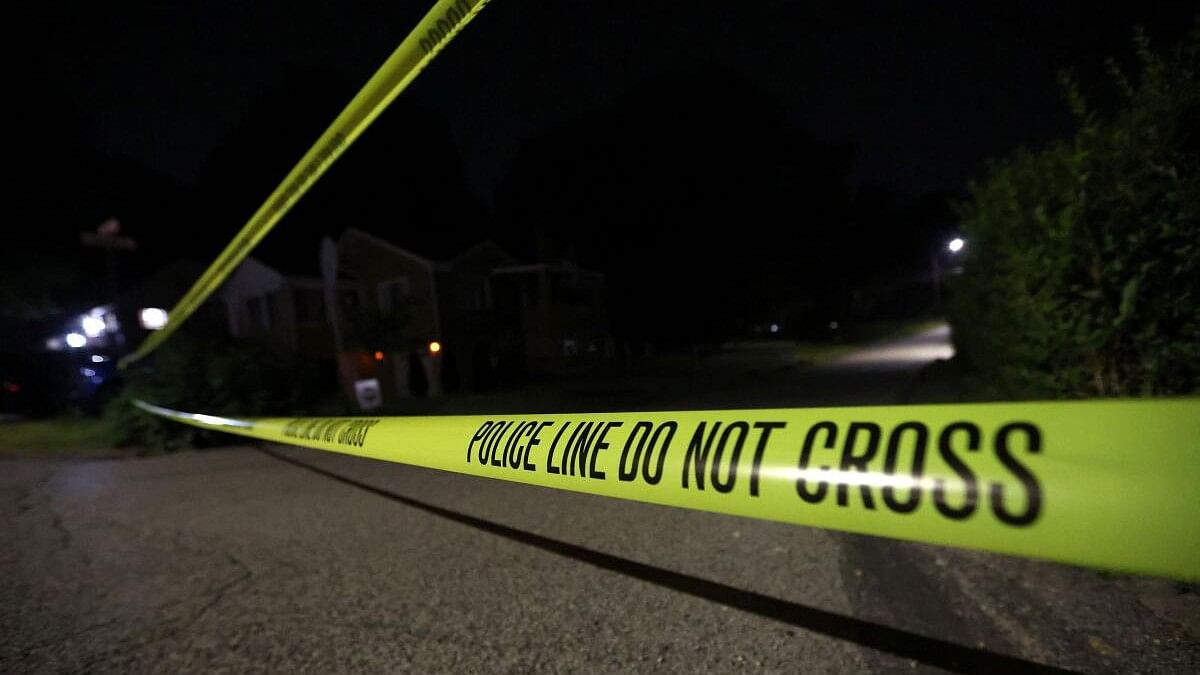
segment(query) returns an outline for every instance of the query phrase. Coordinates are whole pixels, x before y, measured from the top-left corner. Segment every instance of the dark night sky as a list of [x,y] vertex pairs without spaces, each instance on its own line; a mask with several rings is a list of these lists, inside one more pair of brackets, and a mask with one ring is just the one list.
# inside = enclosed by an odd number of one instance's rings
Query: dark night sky
[[[1134,25],[1145,25],[1155,45],[1175,44],[1193,26],[1194,3],[994,2],[695,2],[494,0],[256,249],[255,256],[289,273],[314,274],[318,240],[354,224],[441,261],[488,237],[524,261],[568,259],[605,273],[614,332],[674,339],[684,325],[691,337],[719,339],[768,318],[827,325],[827,314],[922,311],[930,293],[915,286],[956,226],[950,203],[992,158],[1069,135],[1073,127],[1055,80],[1059,70],[1074,67],[1092,102],[1114,102],[1103,61],[1111,54],[1128,64]],[[120,3],[39,3],[21,6],[10,61],[18,66],[6,83],[17,119],[10,127],[15,205],[3,226],[7,258],[0,281],[13,297],[48,295],[59,307],[88,307],[104,299],[103,258],[79,244],[79,232],[115,215],[140,248],[121,257],[118,287],[141,283],[178,259],[210,260],[433,3],[429,0],[306,3],[292,1],[174,3],[141,1]]]
[[[1158,43],[1174,42],[1191,24],[1192,3],[1140,2],[1102,8],[1095,2],[823,2],[546,2],[495,0],[405,95],[446,117],[475,191],[486,196],[503,177],[521,144],[534,135],[608,105],[641,81],[658,74],[713,64],[737,72],[782,102],[794,124],[820,140],[852,141],[859,148],[853,178],[911,192],[961,189],[965,177],[978,173],[985,158],[1062,134],[1068,123],[1053,81],[1056,70],[1071,65],[1098,84],[1103,56],[1127,54],[1132,25],[1144,24]],[[276,84],[293,68],[330,70],[352,83],[363,83],[428,8],[430,1],[300,3],[269,0],[250,2],[163,3],[143,1],[119,3],[39,3],[27,24],[32,72],[74,105],[91,144],[107,155],[130,158],[191,186],[218,143],[245,121],[259,93]]]

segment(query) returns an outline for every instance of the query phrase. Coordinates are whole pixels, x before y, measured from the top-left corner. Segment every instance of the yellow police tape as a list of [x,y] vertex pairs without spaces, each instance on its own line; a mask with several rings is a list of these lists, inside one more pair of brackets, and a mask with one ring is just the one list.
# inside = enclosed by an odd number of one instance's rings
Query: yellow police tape
[[168,323],[161,330],[151,333],[136,350],[119,361],[120,368],[145,357],[165,341],[218,287],[280,219],[342,153],[490,0],[439,0],[359,92],[231,241],[218,257],[168,313]]
[[588,414],[235,419],[180,412],[140,402],[144,410],[185,423],[259,439],[552,488],[700,510],[1192,580],[1200,578],[1200,399],[1057,402]]

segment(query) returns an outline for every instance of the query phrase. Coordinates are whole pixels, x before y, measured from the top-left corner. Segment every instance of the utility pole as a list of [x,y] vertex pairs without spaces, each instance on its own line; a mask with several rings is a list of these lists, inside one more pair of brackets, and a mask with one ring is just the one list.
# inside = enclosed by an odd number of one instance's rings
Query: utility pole
[[118,291],[115,252],[119,250],[124,251],[135,251],[138,245],[132,238],[120,235],[120,222],[115,218],[109,218],[98,226],[95,232],[80,232],[80,240],[82,245],[90,247],[100,248],[105,251],[110,287],[110,295],[114,301]]
[[[85,246],[103,249],[106,260],[110,303],[115,306],[118,298],[119,288],[116,254],[117,251],[136,251],[137,243],[131,237],[120,235],[121,226],[117,218],[109,218],[100,224],[94,232],[80,231],[80,243]],[[118,331],[115,337],[119,345],[123,345],[124,339],[123,331]]]

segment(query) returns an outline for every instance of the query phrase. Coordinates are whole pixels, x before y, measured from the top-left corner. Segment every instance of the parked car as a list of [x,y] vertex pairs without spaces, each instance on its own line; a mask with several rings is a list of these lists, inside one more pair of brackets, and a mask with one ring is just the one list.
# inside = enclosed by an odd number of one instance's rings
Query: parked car
[[0,415],[14,415],[22,417],[43,417],[74,408],[90,414],[98,414],[110,398],[119,390],[121,378],[113,360],[105,355],[48,352],[28,354],[0,353]]

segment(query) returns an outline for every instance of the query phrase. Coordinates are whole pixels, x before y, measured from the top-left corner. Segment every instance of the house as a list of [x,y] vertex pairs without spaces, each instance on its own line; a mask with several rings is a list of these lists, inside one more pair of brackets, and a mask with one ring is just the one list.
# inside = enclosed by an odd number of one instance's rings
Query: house
[[[360,372],[370,372],[385,382],[384,388],[402,396],[462,389],[477,391],[488,389],[499,380],[515,378],[522,372],[520,335],[514,322],[506,322],[494,312],[490,277],[493,267],[514,263],[512,257],[491,242],[480,243],[449,261],[436,261],[357,228],[349,228],[338,241],[339,278],[362,287],[372,308],[358,313],[368,319],[376,307],[382,329],[358,341],[366,351],[385,356],[377,367],[365,362],[356,364]],[[352,312],[343,312],[343,321],[352,318]]]
[[[223,284],[218,297],[225,308],[225,318],[229,334],[237,338],[264,341],[286,349],[306,354],[329,355],[335,350],[334,332],[327,313],[323,279],[314,276],[285,274],[250,256],[243,261]],[[359,291],[350,284],[339,284],[339,292],[352,296]]]
[[604,276],[600,273],[584,269],[567,262],[524,265],[510,265],[494,268],[490,274],[497,309],[501,315],[515,317],[524,341],[523,354],[535,370],[551,372],[569,371],[589,364],[612,353],[606,304]]
[[351,227],[339,240],[339,274],[374,288],[381,311],[406,315],[407,323],[400,332],[412,347],[436,340],[443,344],[443,382],[453,388],[456,378],[469,390],[485,389],[497,380],[510,380],[528,373],[562,373],[599,360],[612,351],[603,275],[566,262],[523,265],[492,241],[481,242],[449,260],[434,261],[362,230]]
[[253,258],[246,259],[221,288],[230,332],[235,337],[268,341],[282,348],[313,354],[338,354],[340,377],[349,392],[359,380],[378,379],[384,398],[459,390],[479,391],[535,373],[565,373],[597,361],[611,350],[602,274],[564,263],[523,265],[492,241],[482,241],[449,260],[434,260],[358,228],[348,228],[337,241],[336,293],[318,277],[285,274]]

